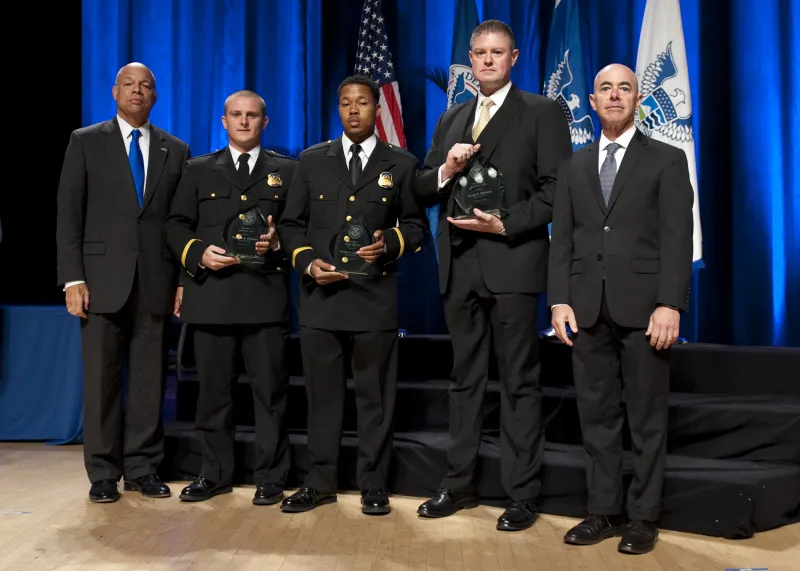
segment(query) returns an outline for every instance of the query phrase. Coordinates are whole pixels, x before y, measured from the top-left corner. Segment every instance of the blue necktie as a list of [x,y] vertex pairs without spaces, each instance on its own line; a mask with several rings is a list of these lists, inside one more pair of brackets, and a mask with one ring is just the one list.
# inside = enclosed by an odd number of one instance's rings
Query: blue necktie
[[134,129],[131,134],[132,138],[130,143],[129,160],[137,195],[139,207],[141,208],[143,202],[144,184],[145,175],[144,168],[144,163],[143,156],[138,141],[141,136],[141,132],[137,129]]

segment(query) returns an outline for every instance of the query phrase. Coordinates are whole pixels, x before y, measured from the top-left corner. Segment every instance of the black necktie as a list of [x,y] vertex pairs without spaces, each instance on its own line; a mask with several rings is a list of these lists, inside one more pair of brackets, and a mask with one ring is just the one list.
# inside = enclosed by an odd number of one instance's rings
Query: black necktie
[[243,189],[248,186],[250,177],[249,166],[248,162],[251,155],[244,153],[239,156],[238,161],[238,172]]
[[360,157],[361,146],[358,144],[353,144],[351,147],[351,153],[352,153],[349,166],[351,177],[352,186],[355,187],[358,179],[362,171],[362,165]]

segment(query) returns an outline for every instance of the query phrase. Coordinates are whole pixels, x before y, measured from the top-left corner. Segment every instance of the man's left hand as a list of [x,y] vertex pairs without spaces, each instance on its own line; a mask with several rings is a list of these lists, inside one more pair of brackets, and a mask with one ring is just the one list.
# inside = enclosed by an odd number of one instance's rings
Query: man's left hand
[[276,229],[274,224],[272,215],[269,215],[268,220],[269,229],[267,234],[259,236],[262,241],[255,243],[256,254],[263,255],[269,250],[276,250],[279,245],[276,234]]
[[184,286],[179,286],[176,291],[174,302],[174,308],[173,313],[175,317],[180,317],[180,315],[184,290]]
[[372,245],[360,248],[358,251],[359,256],[369,263],[375,263],[384,252],[385,250],[385,242],[382,230],[376,230],[374,234],[375,241]]
[[485,213],[478,209],[474,209],[475,218],[469,219],[457,220],[448,216],[448,221],[452,224],[462,229],[493,234],[500,234],[503,230],[503,222],[496,216]]
[[658,350],[669,348],[678,338],[680,318],[680,313],[676,310],[662,306],[655,309],[650,318],[649,325],[645,335],[650,336],[650,344]]

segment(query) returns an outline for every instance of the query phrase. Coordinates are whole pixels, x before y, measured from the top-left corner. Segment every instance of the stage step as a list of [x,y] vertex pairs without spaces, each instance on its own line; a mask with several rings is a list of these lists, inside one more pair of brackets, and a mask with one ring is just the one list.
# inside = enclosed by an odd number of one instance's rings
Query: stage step
[[[714,394],[709,395],[672,393],[670,397],[668,453],[702,458],[777,461],[800,463],[800,401],[764,396],[736,397]],[[447,432],[449,419],[449,382],[444,380],[398,382],[395,412],[396,432]],[[549,442],[580,445],[582,441],[574,387],[543,387],[543,415],[546,425],[546,437]],[[286,416],[287,429],[303,431],[307,425],[307,398],[304,377],[291,377]],[[199,384],[194,375],[188,375],[178,385],[176,420],[194,422]],[[251,427],[254,423],[253,400],[248,378],[242,375],[234,389],[234,419],[238,425]],[[500,384],[490,380],[484,399],[484,432],[488,435],[498,435],[500,412]],[[344,430],[355,431],[357,419],[354,392],[354,382],[350,379],[345,403]],[[627,426],[625,432],[625,448],[630,449]]]
[[[670,455],[667,461],[660,528],[730,538],[747,538],[756,532],[797,521],[800,508],[800,466],[777,463],[702,459]],[[427,498],[436,491],[446,468],[447,435],[440,432],[399,432],[395,435],[393,460],[388,487],[392,493]],[[580,446],[548,443],[544,461],[542,499],[542,512],[581,518],[585,513],[586,494],[583,451]],[[166,453],[162,474],[171,479],[190,479],[198,474],[200,466],[200,448],[190,423],[174,422],[166,426]],[[499,440],[487,435],[482,442],[478,472],[479,492],[482,502],[495,505],[504,503],[505,495],[500,484]],[[242,427],[236,433],[237,483],[253,484],[254,434]],[[340,490],[357,490],[355,469],[357,450],[357,436],[349,431],[343,438],[340,460]],[[297,487],[310,467],[305,434],[297,431],[291,435],[293,466],[289,487]],[[630,459],[626,457],[624,466],[626,487],[632,473]]]

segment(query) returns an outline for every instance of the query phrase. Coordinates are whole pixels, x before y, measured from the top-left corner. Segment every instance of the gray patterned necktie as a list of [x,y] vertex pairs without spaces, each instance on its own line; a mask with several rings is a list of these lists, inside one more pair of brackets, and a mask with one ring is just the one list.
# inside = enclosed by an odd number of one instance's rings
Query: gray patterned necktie
[[613,185],[617,172],[617,163],[614,154],[622,145],[613,142],[606,146],[607,155],[601,167],[599,175],[602,192],[606,206],[608,206],[609,200]]

